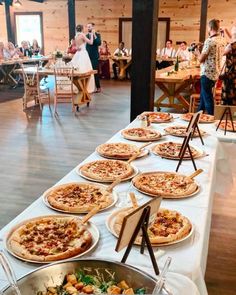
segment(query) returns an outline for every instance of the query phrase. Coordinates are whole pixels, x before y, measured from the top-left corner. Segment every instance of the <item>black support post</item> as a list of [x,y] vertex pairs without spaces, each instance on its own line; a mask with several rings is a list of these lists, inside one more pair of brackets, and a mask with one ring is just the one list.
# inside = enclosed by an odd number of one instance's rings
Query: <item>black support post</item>
[[75,15],[75,0],[68,0],[68,18],[69,34],[69,41],[73,38],[75,37],[76,18]]
[[133,0],[132,35],[132,58],[131,81],[131,121],[139,114],[144,111],[149,111],[153,110],[154,106],[155,80],[156,58],[156,52],[157,30],[158,18],[159,0]]
[[5,7],[6,23],[7,31],[8,41],[14,43],[15,43],[15,39],[14,36],[12,23],[11,10],[12,0],[5,0]]
[[206,38],[207,19],[208,4],[208,0],[201,0],[201,8],[200,25],[200,31],[199,40],[200,42],[204,42]]

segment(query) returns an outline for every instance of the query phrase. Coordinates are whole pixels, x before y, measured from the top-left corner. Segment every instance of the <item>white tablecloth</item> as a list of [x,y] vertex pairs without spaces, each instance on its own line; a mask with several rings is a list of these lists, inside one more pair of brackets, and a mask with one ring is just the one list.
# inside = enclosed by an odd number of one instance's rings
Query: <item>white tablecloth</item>
[[[196,284],[201,295],[207,294],[204,277],[206,267],[210,229],[212,210],[213,196],[215,191],[224,192],[232,183],[232,176],[228,159],[229,154],[226,150],[227,141],[232,143],[236,142],[236,137],[234,133],[229,133],[224,137],[221,131],[215,133],[215,124],[200,124],[200,128],[208,133],[204,138],[204,147],[198,138],[194,139],[191,144],[203,150],[207,155],[196,160],[197,168],[201,168],[205,171],[196,178],[201,187],[200,191],[196,196],[180,200],[163,200],[161,206],[164,207],[177,210],[189,218],[194,225],[195,230],[192,236],[184,242],[174,245],[166,247],[162,247],[157,255],[160,268],[162,268],[165,261],[168,256],[172,256],[172,263],[170,269],[173,272],[181,274],[189,278]],[[118,209],[114,207],[96,215],[92,219],[99,229],[101,236],[99,243],[95,250],[87,255],[88,256],[106,259],[121,260],[124,251],[118,253],[114,251],[117,239],[111,235],[106,228],[105,221],[112,211]],[[177,165],[177,161],[163,159],[151,153],[147,156],[134,161],[133,163],[141,172],[158,170],[161,171],[175,171]],[[0,231],[0,237],[4,238],[10,228],[23,220],[37,216],[57,213],[45,206],[41,198],[40,198]],[[127,261],[130,264],[141,268],[148,269],[150,274],[153,274],[150,260],[148,256],[139,254],[139,247],[134,247]],[[17,277],[18,278],[36,268],[36,265],[25,263],[8,255],[12,263]],[[84,181],[84,179],[77,175],[75,168],[58,183],[65,183],[73,181]],[[162,132],[165,127],[178,124],[185,125],[188,124],[177,117],[172,123],[164,124],[153,124],[152,127]],[[189,175],[194,171],[191,161],[184,161],[179,170],[179,172]],[[133,189],[129,181],[116,186],[115,190],[121,195]],[[119,132],[109,140],[111,142],[131,142],[124,139]],[[82,164],[97,159],[102,158],[95,152],[86,159]],[[160,142],[168,140],[180,142],[183,139],[170,136],[165,136]],[[141,196],[140,203],[146,202],[150,198],[140,193],[136,192],[137,195]],[[5,279],[0,269],[0,288],[5,285]],[[141,121],[135,120],[128,127],[141,126]],[[234,143],[231,148],[235,148]],[[137,143],[138,146],[143,143]]]

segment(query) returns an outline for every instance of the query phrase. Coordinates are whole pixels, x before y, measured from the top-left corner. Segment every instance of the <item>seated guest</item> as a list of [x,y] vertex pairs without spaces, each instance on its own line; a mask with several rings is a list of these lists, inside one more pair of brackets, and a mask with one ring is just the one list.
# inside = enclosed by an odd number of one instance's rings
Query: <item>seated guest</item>
[[[120,42],[119,46],[115,51],[113,55],[118,57],[127,56],[128,56],[128,50],[125,48],[124,43],[125,42]],[[117,69],[117,65],[118,64],[114,63],[113,62],[112,69],[113,67],[114,79],[118,79]],[[124,61],[124,64],[128,63],[126,62],[128,61]]]
[[40,47],[37,40],[35,38],[32,43],[32,46],[30,47],[32,54],[37,55],[40,53]]
[[8,59],[13,58],[17,58],[19,57],[18,50],[19,49],[15,48],[14,44],[12,42],[8,42],[6,46],[6,55]]
[[33,55],[32,54],[31,49],[30,51],[29,43],[26,41],[22,41],[21,43],[21,47],[19,48],[20,52],[20,57],[29,56]]
[[110,65],[109,58],[110,52],[106,41],[103,41],[102,44],[99,49],[99,72],[100,78],[105,79],[110,79]]
[[125,42],[120,42],[119,47],[115,50],[114,55],[115,56],[121,57],[122,56],[128,56],[128,50],[125,48],[124,43]]
[[70,45],[67,50],[67,53],[70,54],[75,54],[77,52],[77,48],[76,44],[75,39],[71,39],[70,44]]
[[178,56],[181,60],[186,61],[190,60],[190,53],[188,49],[187,45],[188,44],[185,41],[181,42],[181,43],[178,50],[176,54],[176,56]]
[[[172,42],[173,44],[172,40],[167,40],[166,45],[166,47],[161,50],[161,58],[166,59],[170,58],[174,58],[176,54],[176,52],[174,48],[172,46]],[[169,66],[173,64],[171,61],[163,60],[164,61],[160,62],[158,68],[161,69]]]

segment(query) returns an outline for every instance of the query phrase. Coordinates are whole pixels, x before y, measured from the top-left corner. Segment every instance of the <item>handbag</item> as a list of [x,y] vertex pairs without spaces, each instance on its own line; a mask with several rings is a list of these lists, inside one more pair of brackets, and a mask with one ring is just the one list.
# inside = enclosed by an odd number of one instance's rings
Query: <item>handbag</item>
[[219,76],[219,80],[223,81],[221,80],[226,80],[228,78],[228,74],[232,71],[233,67],[233,63],[231,66],[228,72],[227,73],[225,72],[226,66],[226,60],[224,64],[225,65],[223,65]]

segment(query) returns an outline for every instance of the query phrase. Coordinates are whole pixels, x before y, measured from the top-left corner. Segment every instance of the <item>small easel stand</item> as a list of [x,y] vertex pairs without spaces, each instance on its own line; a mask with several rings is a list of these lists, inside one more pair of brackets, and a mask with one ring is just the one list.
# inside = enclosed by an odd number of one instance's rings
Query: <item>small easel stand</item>
[[235,132],[233,121],[233,118],[230,106],[226,106],[224,109],[224,110],[220,118],[220,120],[217,126],[216,131],[217,131],[220,125],[224,118],[225,116],[225,122],[224,135],[226,135],[227,129],[227,123],[229,119],[230,119],[232,126],[233,132]]
[[198,124],[202,111],[199,112],[194,114],[191,119],[187,128],[187,133],[185,137],[184,136],[184,140],[180,150],[179,157],[179,161],[176,170],[177,173],[179,169],[179,168],[182,163],[186,150],[188,150],[190,155],[191,160],[193,164],[193,165],[196,172],[197,168],[193,157],[189,143],[190,139],[191,141],[194,135],[196,129],[198,133],[202,144],[204,145],[204,144]]
[[[142,232],[142,237],[140,253],[143,254],[145,249],[146,244],[151,259],[154,270],[156,275],[159,275],[159,270],[153,250],[147,231],[149,220],[150,215],[158,211],[160,205],[161,199],[156,197],[155,200],[150,201],[137,209],[133,212],[124,218],[120,235],[115,249],[118,253],[122,249],[127,246],[125,253],[121,261],[123,263],[125,263],[128,257],[137,237],[141,229]],[[130,230],[135,223],[136,225],[134,231],[130,233]],[[154,203],[154,206],[151,204]]]
[[198,124],[200,117],[200,116],[202,113],[202,111],[198,111],[200,112],[195,113],[192,117],[188,125],[187,130],[187,134],[190,129],[193,129],[191,139],[192,140],[194,136],[195,132],[196,130],[198,134],[201,141],[202,145],[204,145],[204,142],[199,128]]

